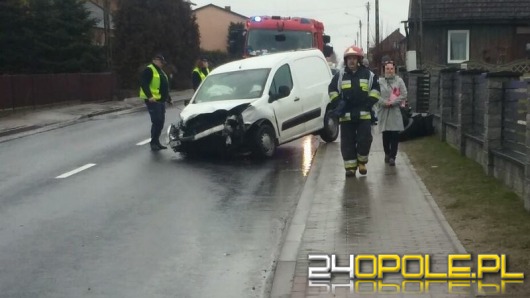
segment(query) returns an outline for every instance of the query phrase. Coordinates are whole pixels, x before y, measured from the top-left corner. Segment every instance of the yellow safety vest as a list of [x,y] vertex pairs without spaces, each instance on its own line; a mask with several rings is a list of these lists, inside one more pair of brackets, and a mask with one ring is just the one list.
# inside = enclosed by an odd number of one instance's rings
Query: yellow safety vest
[[[161,81],[160,76],[161,74],[165,76],[169,84],[169,82],[165,73],[162,70],[160,74],[153,64],[151,64],[147,66],[152,70],[153,76],[149,87],[152,95],[155,100],[159,101],[161,100],[161,96],[160,89]],[[141,88],[140,89],[140,98],[142,99],[146,99],[148,98]]]
[[208,73],[209,75],[209,68],[206,68],[206,70],[207,74],[204,74],[201,70],[200,72],[200,68],[196,67],[195,67],[192,72],[197,72],[199,75],[201,79],[201,83],[206,77]]

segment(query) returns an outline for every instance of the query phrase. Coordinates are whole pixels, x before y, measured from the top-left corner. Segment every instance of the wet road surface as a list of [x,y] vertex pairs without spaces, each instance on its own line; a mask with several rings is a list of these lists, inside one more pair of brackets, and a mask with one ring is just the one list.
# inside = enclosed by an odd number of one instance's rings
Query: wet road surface
[[[315,151],[319,143],[317,137],[307,137],[281,146],[273,159],[261,162],[242,157],[226,160],[189,159],[169,150],[151,154],[147,145],[136,145],[149,137],[149,122],[147,112],[117,116],[102,116],[89,121],[0,144],[0,277],[0,297],[261,297],[268,288],[275,259],[278,253],[286,221],[295,208]],[[167,123],[176,112],[175,108],[168,110]]]

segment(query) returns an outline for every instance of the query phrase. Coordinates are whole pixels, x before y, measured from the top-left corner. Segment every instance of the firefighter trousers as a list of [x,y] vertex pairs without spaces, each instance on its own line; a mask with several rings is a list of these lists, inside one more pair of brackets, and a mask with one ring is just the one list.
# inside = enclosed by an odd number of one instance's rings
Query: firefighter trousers
[[341,144],[341,152],[344,162],[345,169],[356,169],[359,164],[364,164],[368,163],[368,157],[373,139],[371,131],[371,120],[360,120],[353,122],[344,122],[340,124]]

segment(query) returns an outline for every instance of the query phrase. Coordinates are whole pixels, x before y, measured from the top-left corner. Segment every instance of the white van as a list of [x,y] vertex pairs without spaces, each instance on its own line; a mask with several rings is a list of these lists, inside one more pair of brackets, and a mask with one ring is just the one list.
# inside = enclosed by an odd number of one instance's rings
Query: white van
[[273,155],[277,146],[312,133],[318,133],[325,142],[332,142],[337,138],[339,129],[338,119],[328,112],[330,105],[328,86],[332,77],[329,67],[321,51],[315,49],[279,53],[240,60],[222,65],[210,72],[190,101],[168,130],[169,145],[175,152],[194,152],[198,150],[215,148],[230,151],[250,151],[259,157],[269,157]]

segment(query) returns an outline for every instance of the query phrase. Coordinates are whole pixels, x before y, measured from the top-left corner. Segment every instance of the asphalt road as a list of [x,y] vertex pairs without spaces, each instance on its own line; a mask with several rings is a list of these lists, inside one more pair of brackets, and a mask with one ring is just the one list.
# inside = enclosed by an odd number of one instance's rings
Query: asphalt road
[[[167,150],[157,153],[149,152],[148,145],[137,145],[149,137],[149,120],[147,112],[133,114],[101,116],[86,122],[6,142],[0,144],[0,297],[260,297],[267,289],[287,219],[294,210],[318,143],[317,137],[307,137],[282,146],[271,160],[260,162],[242,157],[226,160],[189,159]],[[168,120],[178,112],[173,108],[168,111]],[[82,167],[79,172],[70,172]]]

